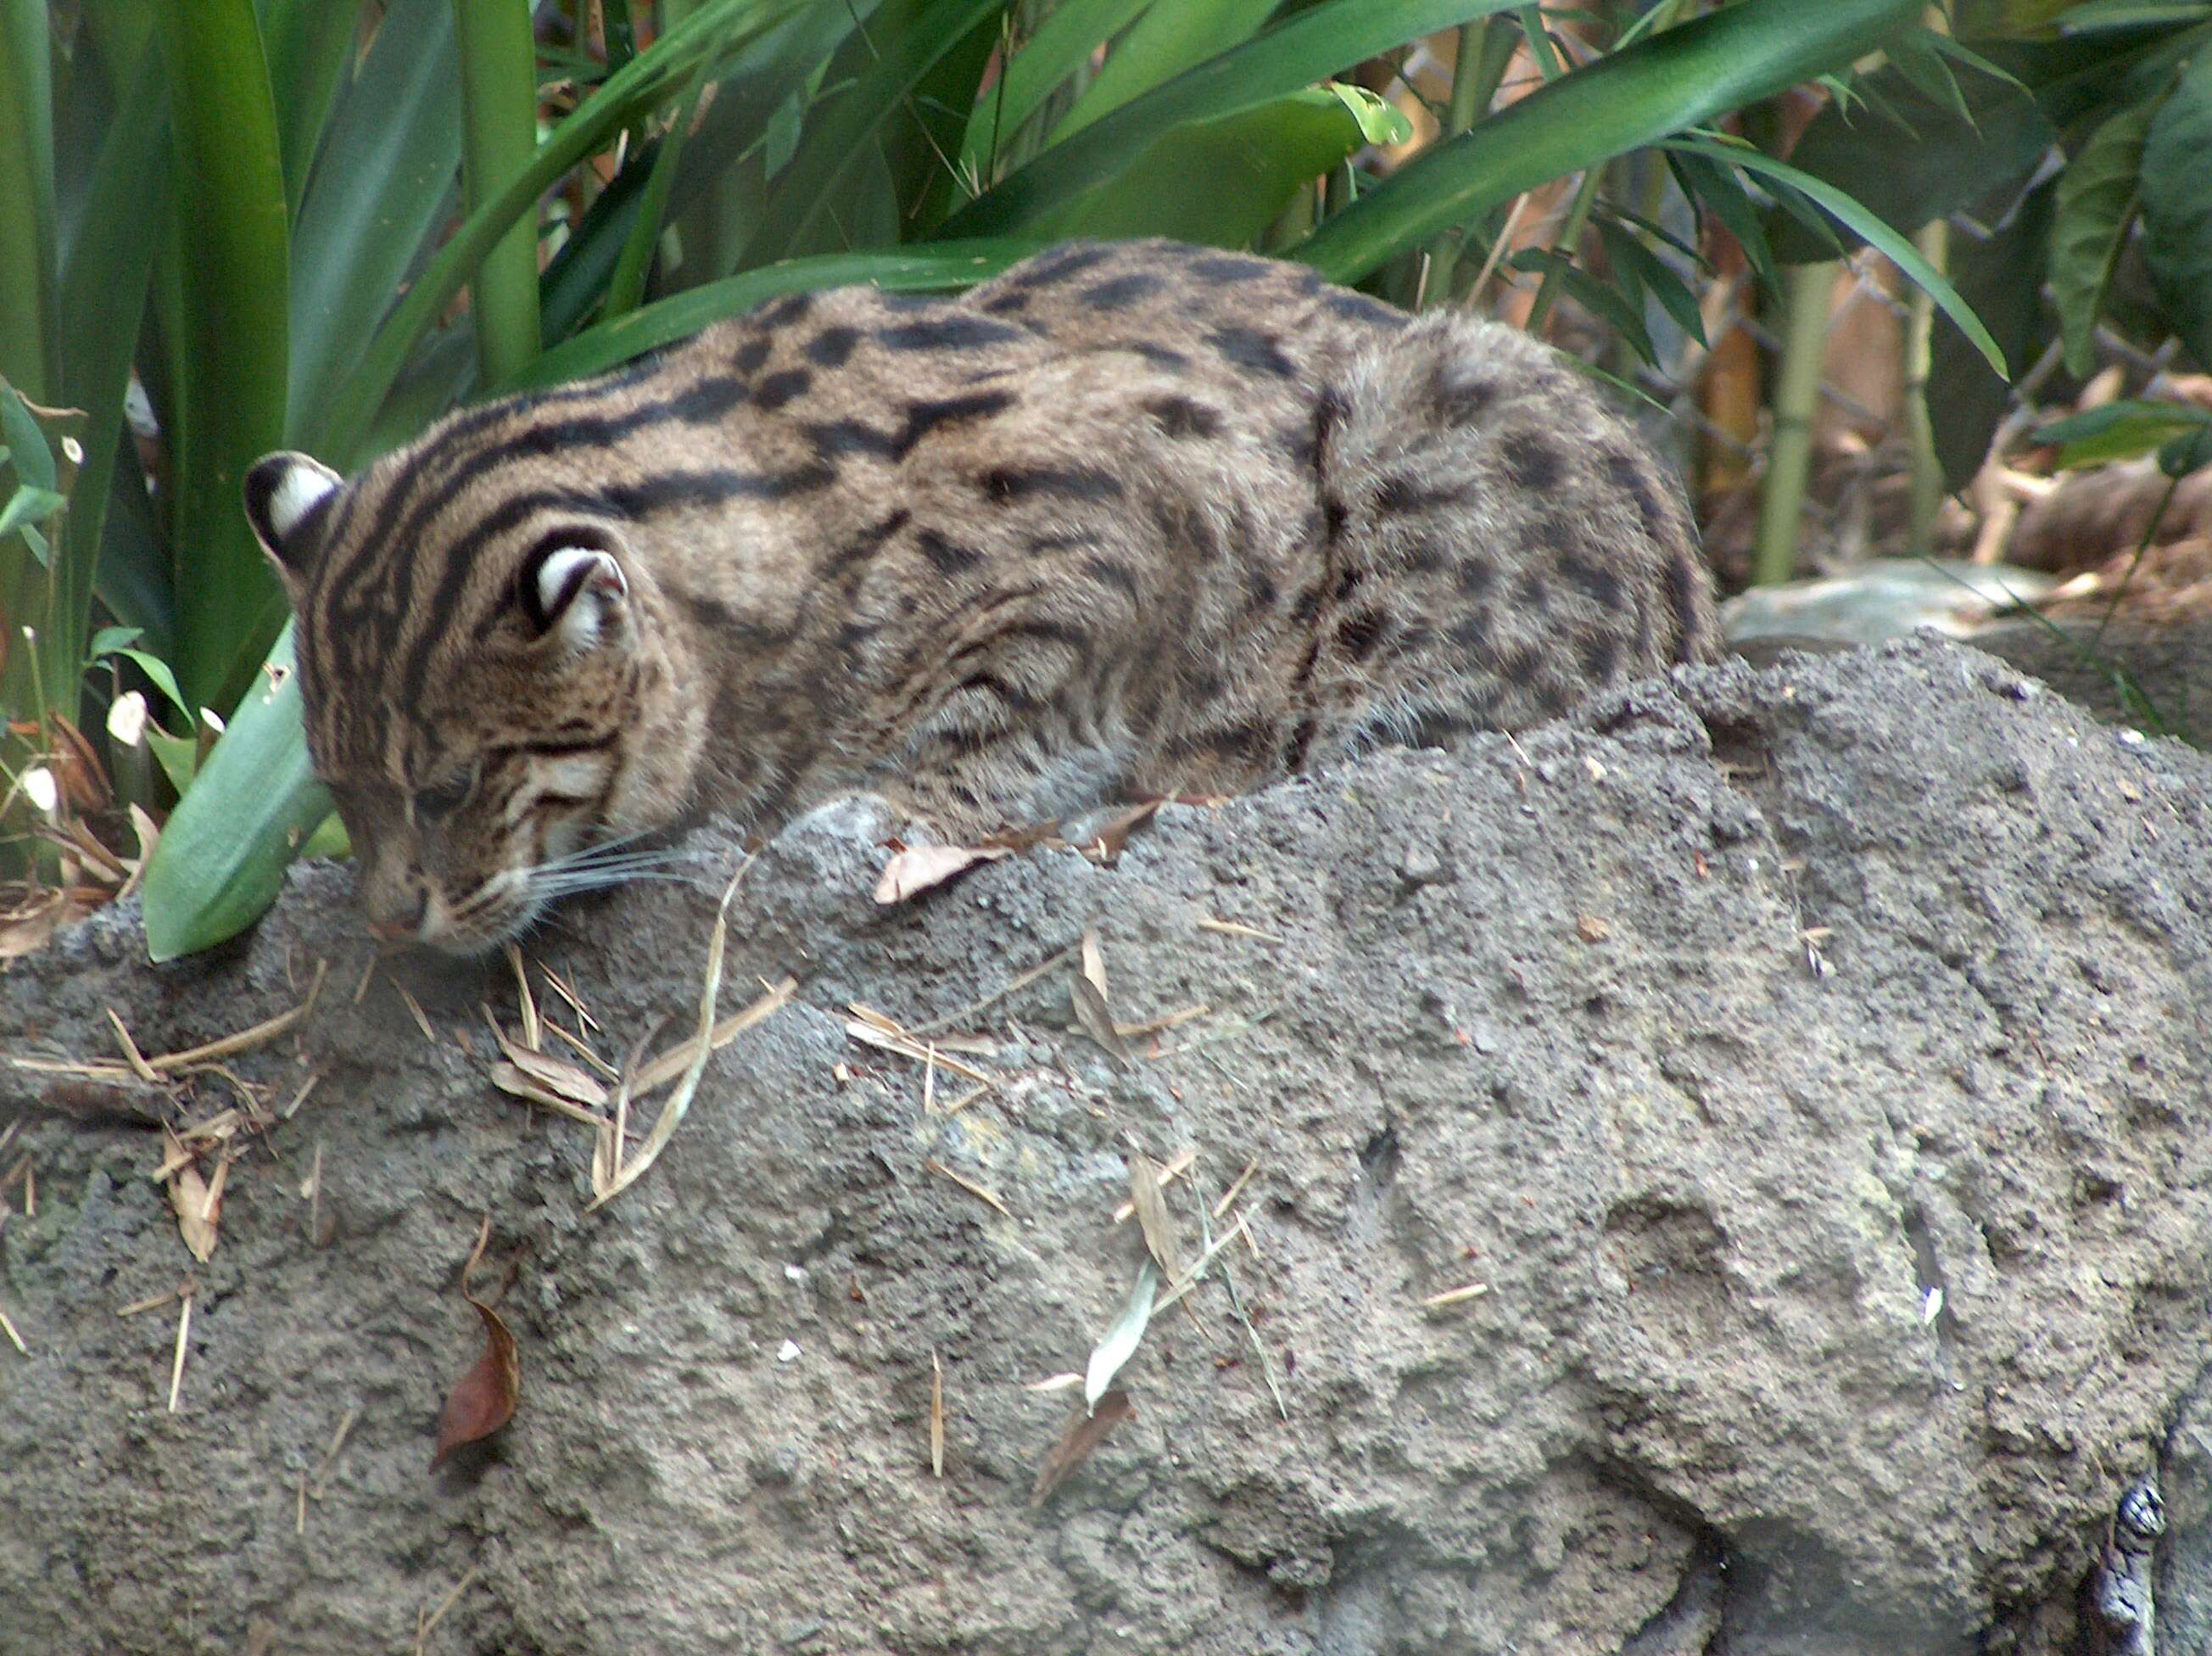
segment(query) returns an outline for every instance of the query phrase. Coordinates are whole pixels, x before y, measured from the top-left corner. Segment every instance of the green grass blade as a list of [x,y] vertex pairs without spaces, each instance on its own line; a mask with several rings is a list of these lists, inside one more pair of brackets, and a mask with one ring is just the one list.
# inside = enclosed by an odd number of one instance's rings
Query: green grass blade
[[1923,9],[1915,0],[1832,0],[1811,9],[1795,0],[1743,0],[1741,3],[1654,34],[1545,86],[1478,123],[1464,135],[1421,155],[1322,227],[1291,253],[1337,280],[1356,280],[1391,257],[1538,185],[1662,138],[1847,64]]
[[[463,175],[468,205],[476,210],[496,197],[508,181],[527,170],[536,148],[537,87],[534,39],[529,0],[453,0],[459,47],[464,131]],[[520,369],[540,349],[535,211],[526,210],[489,247],[472,277],[472,306],[481,378],[491,384]]]
[[971,121],[960,155],[963,170],[971,177],[985,177],[998,158],[1005,156],[1014,137],[1058,88],[1090,59],[1097,48],[1127,27],[1154,0],[1064,0],[1041,24],[1006,68],[1004,82],[981,100]]
[[1150,9],[1115,46],[1098,72],[1054,130],[1054,142],[1063,141],[1146,92],[1251,38],[1275,9],[1275,0],[1175,0]]
[[331,797],[312,774],[305,749],[301,707],[288,625],[267,660],[283,677],[246,697],[167,824],[146,870],[143,903],[149,956],[158,963],[213,946],[243,930],[267,908],[283,886],[283,870],[305,839],[331,811]]
[[263,18],[289,210],[297,217],[339,88],[352,67],[362,0],[269,0]]
[[[374,331],[395,304],[402,284],[441,225],[449,207],[460,158],[460,87],[453,70],[456,44],[451,0],[398,0],[386,14],[360,70],[331,112],[323,160],[299,211],[292,239],[288,435],[305,435],[313,429],[313,411],[331,386],[356,366]],[[339,467],[349,467],[358,457],[349,450],[321,456]]]
[[1890,259],[1911,283],[1923,289],[1960,330],[2001,377],[2008,372],[2002,351],[1953,285],[1927,261],[1913,243],[1844,192],[1754,149],[1705,138],[1674,139],[1670,147],[1699,154],[1723,165],[1733,164],[1803,194]]
[[945,221],[942,232],[950,237],[1024,234],[1031,222],[1116,176],[1155,142],[1163,129],[1190,120],[1217,119],[1289,94],[1414,38],[1510,8],[1512,0],[1328,0],[1124,105],[1066,141],[1057,143]]
[[763,220],[746,245],[740,264],[764,263],[785,256],[798,247],[856,178],[855,163],[873,149],[880,130],[900,110],[930,70],[980,26],[1000,14],[1005,0],[886,0],[863,39],[848,43],[836,62],[856,71],[849,84],[823,98],[810,111],[799,149],[790,163],[773,180]]
[[530,390],[599,373],[787,293],[866,282],[895,291],[928,291],[961,289],[979,283],[1041,250],[1041,242],[1023,239],[937,242],[903,249],[819,256],[763,266],[644,306],[616,320],[588,329],[548,350],[500,389],[502,393]]
[[45,0],[0,0],[0,373],[33,400],[51,404],[56,379],[50,334],[57,239],[52,138],[52,92],[47,9]]
[[82,659],[117,458],[126,435],[123,406],[146,304],[161,215],[149,210],[149,192],[163,187],[169,113],[166,68],[158,52],[144,51],[130,94],[116,109],[94,165],[84,204],[58,289],[62,392],[70,405],[86,411],[79,428],[82,451],[63,535],[59,600],[50,624],[63,631],[55,648]]
[[287,350],[288,241],[286,202],[274,107],[252,0],[197,0],[191,6],[159,8],[172,79],[179,209],[186,239],[179,274],[183,306],[182,382],[171,389],[185,416],[179,451],[173,455],[173,539],[178,564],[180,678],[195,702],[224,710],[243,692],[282,622],[284,601],[240,512],[238,492],[246,467],[283,440]]
[[647,276],[664,228],[669,197],[677,176],[689,129],[700,94],[697,77],[678,107],[674,119],[654,149],[636,209],[613,270],[605,283],[602,317],[610,320],[634,310],[642,299]]
[[476,208],[429,263],[379,330],[358,367],[337,386],[323,405],[309,441],[316,453],[354,454],[416,344],[509,226],[532,207],[539,194],[619,128],[678,91],[702,55],[715,58],[797,11],[805,0],[714,0],[665,34],[605,82],[598,93],[555,129],[528,167],[508,181],[495,197]]

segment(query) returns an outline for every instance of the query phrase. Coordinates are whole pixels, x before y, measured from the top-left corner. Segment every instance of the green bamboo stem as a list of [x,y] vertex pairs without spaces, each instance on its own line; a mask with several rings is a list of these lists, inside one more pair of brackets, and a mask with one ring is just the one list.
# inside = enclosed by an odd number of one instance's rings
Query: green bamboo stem
[[1794,575],[1797,534],[1809,467],[1813,419],[1820,392],[1831,298],[1839,265],[1833,261],[1789,267],[1786,277],[1787,330],[1772,401],[1772,421],[1753,565],[1753,584],[1776,584]]
[[[1911,294],[1905,346],[1907,370],[1904,411],[1911,452],[1910,522],[1909,550],[1914,557],[1928,557],[1932,550],[1932,531],[1946,491],[1942,466],[1936,453],[1929,396],[1935,305],[1927,289],[1916,286]],[[1923,257],[1939,271],[1948,265],[1948,223],[1939,218],[1924,228],[1916,240]]]
[[[472,212],[493,198],[533,161],[537,149],[536,64],[530,9],[526,0],[454,0],[463,88],[463,175],[467,208]],[[538,283],[536,212],[523,214],[487,254],[471,281],[471,298],[480,376],[485,384],[497,383],[520,371],[541,350]]]

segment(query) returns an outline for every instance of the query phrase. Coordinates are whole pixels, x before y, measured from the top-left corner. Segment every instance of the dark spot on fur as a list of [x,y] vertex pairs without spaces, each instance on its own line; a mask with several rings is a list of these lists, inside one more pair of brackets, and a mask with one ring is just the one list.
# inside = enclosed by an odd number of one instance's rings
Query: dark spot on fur
[[876,338],[886,349],[900,351],[933,351],[972,350],[1019,342],[1029,336],[1018,328],[981,317],[951,314],[901,324],[878,330]]
[[816,296],[811,291],[802,291],[786,295],[765,306],[758,314],[763,321],[774,326],[787,326],[802,319],[811,309]]
[[1323,521],[1322,527],[1324,539],[1334,542],[1341,535],[1346,518],[1346,510],[1344,502],[1331,494],[1324,494],[1321,498],[1320,505]]
[[833,368],[842,366],[849,357],[860,337],[857,330],[848,326],[839,326],[825,329],[809,342],[805,348],[805,354],[811,361],[822,367]]
[[772,411],[781,408],[794,399],[805,393],[811,385],[811,375],[806,369],[792,368],[769,374],[759,381],[753,393],[754,405],[764,411]]
[[1490,589],[1494,581],[1495,572],[1492,565],[1480,555],[1469,555],[1460,562],[1456,573],[1458,588],[1462,594],[1470,597],[1481,595]]
[[1008,273],[1006,280],[1032,286],[1063,280],[1105,261],[1115,251],[1111,245],[1073,243],[1059,250],[1038,256]]
[[1401,565],[1410,574],[1433,574],[1447,567],[1449,561],[1448,556],[1437,540],[1429,536],[1420,536],[1406,545],[1401,556]]
[[1110,278],[1083,290],[1077,295],[1079,301],[1089,308],[1100,311],[1111,311],[1123,308],[1134,301],[1158,291],[1162,284],[1158,277],[1144,273],[1133,273]]
[[1547,607],[1549,595],[1547,587],[1539,572],[1528,569],[1522,573],[1516,583],[1517,600],[1523,608],[1532,612],[1540,613]]
[[1294,772],[1302,767],[1311,745],[1318,733],[1318,721],[1309,715],[1301,721],[1293,731],[1289,750],[1285,758],[1285,769]]
[[1363,583],[1366,572],[1364,568],[1358,566],[1348,566],[1341,571],[1332,595],[1334,600],[1340,604],[1346,602],[1355,590]]
[[1187,267],[1190,275],[1196,280],[1211,283],[1231,283],[1255,280],[1268,276],[1279,267],[1267,260],[1239,255],[1215,255],[1194,259]]
[[1617,643],[1609,635],[1591,633],[1581,638],[1577,645],[1577,652],[1583,676],[1591,685],[1601,685],[1609,681],[1615,672],[1618,653]]
[[1014,314],[1025,311],[1030,303],[1030,296],[1027,292],[1016,289],[1000,293],[982,303],[981,308],[993,314]]
[[1622,449],[1608,448],[1604,453],[1603,464],[1608,478],[1631,498],[1643,522],[1656,528],[1663,526],[1668,520],[1644,466],[1632,454]]
[[1322,301],[1326,309],[1340,317],[1365,324],[1395,330],[1405,326],[1411,320],[1406,314],[1367,295],[1345,289],[1333,289]]
[[1488,377],[1470,372],[1463,366],[1443,362],[1437,368],[1432,393],[1439,411],[1447,422],[1457,425],[1473,424],[1494,403],[1497,387]]
[[1360,612],[1342,624],[1336,634],[1336,645],[1351,661],[1364,661],[1372,653],[1388,628],[1388,619],[1379,610],[1370,609]]
[[1284,351],[1277,337],[1264,331],[1237,325],[1224,325],[1209,331],[1204,338],[1226,361],[1237,367],[1283,378],[1295,377],[1298,371],[1297,364]]
[[916,542],[921,551],[939,573],[951,575],[973,567],[981,561],[981,555],[975,548],[952,541],[933,529],[923,528],[917,533]]
[[1325,598],[1326,588],[1322,583],[1316,583],[1302,591],[1294,602],[1290,617],[1295,624],[1302,627],[1312,624],[1317,618]]
[[1146,342],[1133,341],[1103,348],[1116,350],[1126,350],[1139,356],[1153,366],[1175,374],[1187,373],[1190,364],[1188,356],[1177,351]]
[[1545,491],[1558,486],[1563,469],[1560,455],[1545,438],[1533,432],[1518,431],[1507,435],[1498,446],[1505,467],[1514,484],[1530,491]]
[[741,373],[749,374],[757,370],[767,360],[771,350],[771,342],[764,336],[756,335],[745,342],[732,356],[733,366]]
[[1614,572],[1591,557],[1575,553],[1562,554],[1557,563],[1561,574],[1571,584],[1607,611],[1618,609],[1621,602],[1620,584]]
[[1187,396],[1167,395],[1146,399],[1142,406],[1156,420],[1164,434],[1170,438],[1211,438],[1220,435],[1223,417],[1216,411]]
[[1697,600],[1699,591],[1699,573],[1687,555],[1679,555],[1668,561],[1663,576],[1666,591],[1674,615],[1677,630],[1676,659],[1687,659],[1704,646],[1703,622]]
[[1140,588],[1135,575],[1123,565],[1103,557],[1095,557],[1085,561],[1084,570],[1092,580],[1102,585],[1112,587],[1122,592],[1133,604],[1140,600]]
[[1246,577],[1248,607],[1252,612],[1264,612],[1272,611],[1279,601],[1279,592],[1276,582],[1267,571],[1256,566],[1249,568]]

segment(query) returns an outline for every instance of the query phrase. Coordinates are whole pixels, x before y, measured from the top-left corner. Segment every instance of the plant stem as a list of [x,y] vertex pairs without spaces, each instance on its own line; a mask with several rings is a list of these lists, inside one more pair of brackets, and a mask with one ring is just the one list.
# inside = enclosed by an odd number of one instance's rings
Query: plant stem
[[[1907,381],[1905,389],[1905,415],[1911,452],[1910,529],[1909,552],[1917,557],[1930,556],[1932,529],[1944,497],[1944,473],[1936,452],[1929,395],[1935,304],[1926,289],[1915,285],[1910,299],[1905,349]],[[1948,265],[1948,224],[1940,217],[1925,227],[1916,240],[1923,256],[1940,273]]]
[[1786,277],[1787,330],[1772,404],[1772,423],[1754,558],[1753,582],[1762,585],[1784,582],[1794,575],[1797,534],[1809,466],[1813,417],[1818,400],[1832,295],[1839,265],[1832,261],[1790,267]]
[[[463,174],[468,210],[481,208],[531,164],[537,149],[536,68],[531,10],[526,0],[453,0],[462,74],[464,122]],[[520,371],[541,350],[538,283],[536,213],[526,212],[485,256],[472,281],[471,295],[480,375],[483,384],[495,384]]]

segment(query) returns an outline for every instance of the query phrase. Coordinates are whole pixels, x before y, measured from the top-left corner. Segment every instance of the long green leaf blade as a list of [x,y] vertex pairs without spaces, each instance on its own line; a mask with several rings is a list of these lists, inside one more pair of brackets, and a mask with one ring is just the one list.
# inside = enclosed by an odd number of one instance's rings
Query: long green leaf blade
[[[465,186],[471,208],[482,206],[527,167],[536,147],[537,65],[529,0],[452,0],[458,28],[463,93]],[[487,383],[520,370],[540,349],[535,213],[526,212],[495,241],[478,265],[472,284],[472,310],[480,371]]]
[[1069,137],[1143,93],[1248,40],[1275,9],[1275,0],[1173,0],[1149,9],[1116,45],[1097,74],[1054,131],[1054,142]]
[[1459,137],[1429,149],[1326,224],[1291,253],[1337,280],[1356,280],[1406,247],[1418,245],[1540,184],[1666,137],[1849,63],[1924,9],[1917,0],[1827,0],[1814,8],[1793,0],[1743,0],[1741,3],[1654,34],[1545,86],[1480,122]]
[[1123,106],[1074,137],[1054,145],[946,220],[942,230],[949,237],[1018,234],[1054,209],[1116,176],[1167,127],[1189,120],[1218,119],[1297,91],[1410,40],[1510,8],[1514,0],[1328,0]]
[[1022,127],[1053,93],[1104,43],[1129,26],[1154,0],[1066,0],[1048,15],[1003,71],[1003,78],[980,103],[963,145],[961,161],[964,172],[983,178]]
[[184,314],[181,450],[174,466],[174,542],[179,569],[180,678],[198,703],[225,709],[242,692],[282,623],[284,602],[239,508],[240,480],[252,461],[283,441],[287,374],[288,232],[284,186],[270,84],[252,0],[197,0],[193,5],[159,8],[173,80],[179,207],[188,240],[180,275]]
[[158,963],[213,946],[240,932],[266,909],[282,886],[284,869],[306,838],[332,809],[329,794],[312,775],[304,741],[301,707],[288,625],[268,659],[281,677],[246,697],[164,829],[145,873],[143,908],[149,956]]

